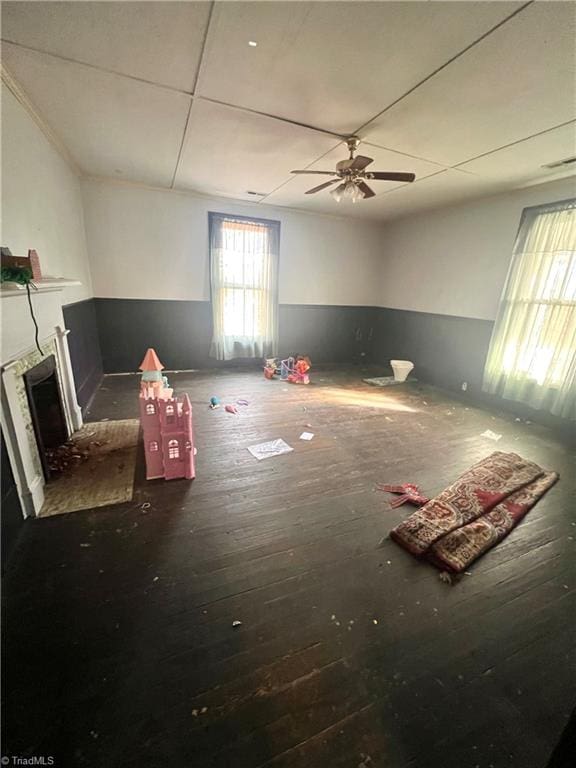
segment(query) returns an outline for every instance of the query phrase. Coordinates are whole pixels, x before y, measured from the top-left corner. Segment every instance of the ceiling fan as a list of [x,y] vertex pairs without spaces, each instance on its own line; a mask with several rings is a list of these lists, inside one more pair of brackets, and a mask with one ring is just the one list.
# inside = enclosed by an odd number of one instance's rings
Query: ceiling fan
[[353,204],[359,200],[375,196],[375,192],[366,184],[365,180],[381,180],[411,182],[415,181],[415,173],[365,171],[366,167],[373,162],[372,158],[359,155],[354,157],[361,140],[356,136],[351,136],[346,141],[350,154],[348,159],[338,162],[335,171],[295,170],[290,172],[296,174],[312,174],[337,176],[336,178],[321,184],[309,190],[304,194],[314,194],[336,183],[342,182],[330,193],[338,203],[344,198],[352,199]]

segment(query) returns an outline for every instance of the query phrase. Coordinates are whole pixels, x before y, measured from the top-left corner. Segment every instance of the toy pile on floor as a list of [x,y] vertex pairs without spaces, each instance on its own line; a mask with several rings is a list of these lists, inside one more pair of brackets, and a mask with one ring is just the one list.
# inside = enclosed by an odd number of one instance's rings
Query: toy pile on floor
[[154,349],[149,348],[140,366],[142,373],[140,392],[140,418],[143,431],[146,465],[146,476],[148,480],[161,478],[170,479],[182,478],[195,479],[195,470],[191,404],[187,393],[180,397],[173,397],[173,389],[169,387],[167,378],[162,373],[163,367]]
[[297,384],[310,384],[310,379],[308,373],[311,367],[311,359],[307,356],[295,355],[279,361],[275,358],[266,359],[264,365],[264,376],[268,379],[274,379],[277,375],[282,380]]

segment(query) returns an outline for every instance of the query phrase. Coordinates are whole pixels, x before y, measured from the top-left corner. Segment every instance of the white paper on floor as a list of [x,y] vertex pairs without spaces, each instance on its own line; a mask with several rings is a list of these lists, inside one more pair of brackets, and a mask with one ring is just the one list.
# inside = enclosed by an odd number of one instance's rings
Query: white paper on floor
[[314,433],[308,432],[306,431],[301,434],[299,439],[309,441],[314,437]]
[[482,433],[481,434],[482,437],[485,437],[490,439],[494,441],[498,441],[501,439],[502,435],[494,432],[490,430],[487,430]]
[[251,446],[247,450],[258,460],[260,460],[294,451],[293,448],[288,445],[283,439],[277,439],[271,441]]

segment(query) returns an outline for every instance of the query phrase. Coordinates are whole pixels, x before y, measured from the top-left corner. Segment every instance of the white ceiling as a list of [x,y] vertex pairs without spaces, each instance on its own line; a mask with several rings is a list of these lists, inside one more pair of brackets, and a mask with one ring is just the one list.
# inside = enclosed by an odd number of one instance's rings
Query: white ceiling
[[[576,154],[576,4],[572,2],[355,2],[5,2],[2,6],[3,63],[86,175],[108,177],[321,212],[382,220],[555,177],[558,172],[541,166]],[[356,132],[365,140],[359,151],[375,159],[373,169],[416,172],[416,183],[372,182],[377,197],[355,204],[336,203],[327,191],[305,197],[304,192],[325,180],[320,176],[291,176],[292,168],[330,169],[347,154],[341,137]]]

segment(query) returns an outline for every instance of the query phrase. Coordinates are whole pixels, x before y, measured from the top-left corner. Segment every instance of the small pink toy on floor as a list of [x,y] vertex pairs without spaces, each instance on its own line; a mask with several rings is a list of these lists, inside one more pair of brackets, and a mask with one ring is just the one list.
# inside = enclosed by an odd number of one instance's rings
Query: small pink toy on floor
[[422,506],[430,501],[430,499],[422,495],[417,485],[409,483],[399,485],[381,484],[376,485],[377,490],[398,494],[402,494],[399,497],[390,501],[390,507],[397,508],[405,503],[409,503],[418,506]]

